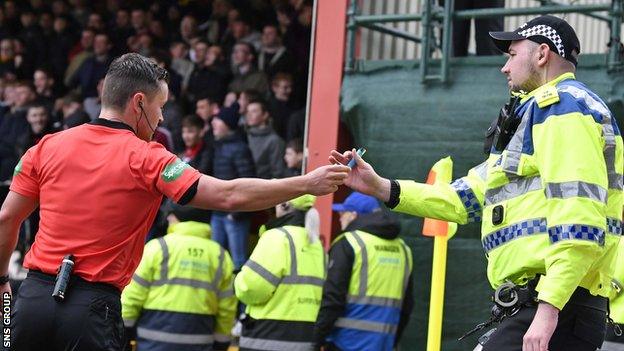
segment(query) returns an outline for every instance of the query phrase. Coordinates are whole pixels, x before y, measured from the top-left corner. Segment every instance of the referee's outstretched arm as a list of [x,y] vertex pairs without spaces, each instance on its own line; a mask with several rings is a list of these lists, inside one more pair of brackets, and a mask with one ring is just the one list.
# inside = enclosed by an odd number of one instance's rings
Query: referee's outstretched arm
[[331,193],[337,190],[338,186],[343,184],[348,175],[350,169],[343,165],[329,165],[320,167],[305,175],[281,179],[268,180],[253,178],[240,178],[232,180],[222,180],[204,175],[199,180],[197,192],[188,205],[202,208],[229,211],[251,211],[269,208],[307,193],[319,196]]

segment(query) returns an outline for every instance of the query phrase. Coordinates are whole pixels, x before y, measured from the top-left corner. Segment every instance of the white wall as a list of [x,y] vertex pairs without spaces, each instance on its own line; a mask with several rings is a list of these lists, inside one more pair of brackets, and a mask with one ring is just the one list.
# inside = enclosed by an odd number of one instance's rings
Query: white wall
[[[414,59],[420,57],[420,44],[372,31],[362,28],[360,35],[360,58],[372,60],[389,59]],[[609,40],[609,28],[606,22],[595,19],[579,14],[566,14],[564,18],[574,27],[581,43],[581,53],[603,53],[607,51],[607,44]],[[360,0],[360,14],[395,14],[420,13],[422,4],[426,0]],[[421,22],[402,22],[400,23],[390,23],[386,25],[420,36]],[[513,30],[534,16],[505,17],[505,30]],[[540,5],[538,1],[532,0],[506,0],[506,7],[512,8],[525,7],[536,7]],[[611,0],[557,0],[562,4],[582,4],[611,3]],[[472,40],[468,50],[474,53],[474,40]],[[561,14],[552,14],[561,16]]]

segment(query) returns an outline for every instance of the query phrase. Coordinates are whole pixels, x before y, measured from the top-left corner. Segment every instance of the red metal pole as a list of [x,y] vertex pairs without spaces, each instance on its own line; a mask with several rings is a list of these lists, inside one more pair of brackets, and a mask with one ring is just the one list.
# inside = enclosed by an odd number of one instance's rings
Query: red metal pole
[[[347,13],[348,0],[316,0],[315,30],[313,40],[313,53],[312,51],[310,97],[308,113],[308,135],[307,139],[308,157],[306,165],[306,172],[328,163],[329,152],[339,147],[339,106],[344,60]],[[331,241],[332,229],[332,213],[331,206],[334,198],[333,194],[319,198],[315,206],[319,212],[321,220],[321,234],[327,247]]]

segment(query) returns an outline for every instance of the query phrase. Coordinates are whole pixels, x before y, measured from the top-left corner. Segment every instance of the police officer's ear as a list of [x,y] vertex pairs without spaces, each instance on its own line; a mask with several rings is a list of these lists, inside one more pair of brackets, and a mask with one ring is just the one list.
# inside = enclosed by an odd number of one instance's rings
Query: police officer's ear
[[540,67],[541,66],[545,65],[548,61],[550,53],[550,49],[548,45],[546,44],[541,44],[537,47],[536,51],[537,57],[537,63]]

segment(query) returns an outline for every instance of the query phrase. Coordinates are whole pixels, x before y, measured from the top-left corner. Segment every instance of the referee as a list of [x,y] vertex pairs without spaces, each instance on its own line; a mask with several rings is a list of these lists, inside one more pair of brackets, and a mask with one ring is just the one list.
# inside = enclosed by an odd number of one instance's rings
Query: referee
[[[11,350],[121,350],[123,326],[120,314],[120,292],[128,283],[141,258],[146,234],[156,215],[163,196],[170,198],[179,204],[225,211],[252,211],[270,207],[307,193],[322,195],[335,191],[347,176],[349,168],[341,165],[323,166],[306,175],[278,180],[240,179],[225,181],[203,175],[180,160],[158,143],[150,142],[156,127],[163,119],[161,110],[168,97],[168,73],[140,54],[124,54],[112,62],[104,81],[101,113],[98,119],[88,124],[47,136],[25,153],[15,170],[9,193],[0,211],[0,285],[0,293],[10,292],[6,271],[22,221],[39,205],[41,218],[38,234],[23,263],[29,272],[19,291],[11,317]],[[58,303],[52,296],[57,271],[66,255],[73,255],[75,263],[64,300]]]

